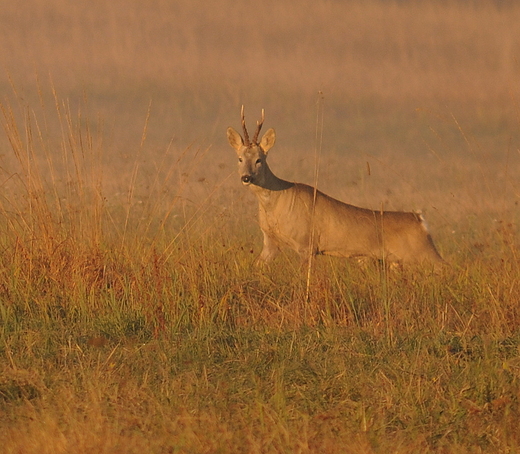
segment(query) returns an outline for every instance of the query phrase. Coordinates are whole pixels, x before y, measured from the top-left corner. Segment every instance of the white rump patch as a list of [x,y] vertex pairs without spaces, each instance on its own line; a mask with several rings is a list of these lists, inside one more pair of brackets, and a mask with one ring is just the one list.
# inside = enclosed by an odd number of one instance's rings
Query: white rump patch
[[429,233],[429,229],[426,221],[421,212],[415,212],[415,213],[420,221],[420,223],[422,227],[426,233]]

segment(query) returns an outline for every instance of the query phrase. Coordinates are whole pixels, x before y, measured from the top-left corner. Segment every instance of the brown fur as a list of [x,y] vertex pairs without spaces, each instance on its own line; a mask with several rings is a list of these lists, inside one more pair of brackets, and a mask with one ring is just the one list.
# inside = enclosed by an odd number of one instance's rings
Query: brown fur
[[[259,202],[259,221],[264,237],[263,249],[258,259],[259,263],[267,263],[277,256],[281,247],[288,247],[296,251],[303,260],[307,260],[311,253],[345,257],[368,257],[393,262],[414,263],[429,262],[436,264],[444,262],[435,247],[421,215],[413,212],[377,211],[361,208],[341,202],[305,184],[288,182],[275,176],[270,169],[266,160],[268,151],[275,144],[275,130],[269,129],[264,135],[259,143],[244,141],[241,135],[231,127],[227,129],[228,142],[236,150],[239,160],[239,172],[242,182],[254,192]],[[244,119],[243,121],[244,134],[247,139]],[[256,137],[262,124],[259,121]]]

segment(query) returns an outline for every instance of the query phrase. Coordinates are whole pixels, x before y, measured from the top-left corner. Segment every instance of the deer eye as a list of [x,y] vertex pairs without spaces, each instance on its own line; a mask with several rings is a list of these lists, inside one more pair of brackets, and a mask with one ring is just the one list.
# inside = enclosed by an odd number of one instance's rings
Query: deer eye
[[256,160],[256,164],[260,164],[262,162],[260,158]]
[[243,160],[240,156],[238,159],[238,160],[240,163],[244,161]]

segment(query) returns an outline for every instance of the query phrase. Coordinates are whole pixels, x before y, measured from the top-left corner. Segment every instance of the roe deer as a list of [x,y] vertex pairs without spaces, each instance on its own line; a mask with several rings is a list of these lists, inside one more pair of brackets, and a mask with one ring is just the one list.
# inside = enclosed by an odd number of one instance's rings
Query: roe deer
[[304,262],[312,255],[322,254],[345,257],[369,257],[390,262],[422,263],[429,262],[435,265],[445,263],[437,251],[421,214],[413,212],[380,211],[361,208],[344,203],[329,196],[308,185],[286,181],[275,176],[266,162],[268,152],[275,144],[275,131],[271,127],[258,142],[258,138],[264,119],[264,110],[251,141],[245,125],[244,109],[242,105],[241,118],[243,137],[232,127],[227,128],[227,139],[238,155],[238,169],[242,183],[250,188],[259,200],[259,223],[264,236],[263,249],[256,263],[267,263],[276,257],[283,245],[296,251]]

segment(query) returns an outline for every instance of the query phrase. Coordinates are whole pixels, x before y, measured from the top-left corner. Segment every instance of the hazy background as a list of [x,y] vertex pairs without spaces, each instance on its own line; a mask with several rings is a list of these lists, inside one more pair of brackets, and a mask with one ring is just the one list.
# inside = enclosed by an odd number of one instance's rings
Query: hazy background
[[[225,129],[231,125],[238,129],[241,103],[252,129],[262,107],[266,110],[265,127],[277,129],[277,144],[270,156],[271,166],[280,177],[312,183],[316,151],[321,149],[319,187],[342,200],[375,208],[424,209],[438,235],[447,235],[457,222],[466,222],[485,213],[490,224],[500,217],[515,219],[519,196],[520,4],[504,1],[239,1],[109,1],[27,0],[21,3],[6,2],[0,10],[0,101],[12,107],[22,119],[29,111],[44,124],[49,142],[62,134],[52,115],[37,116],[54,109],[53,89],[62,105],[91,122],[103,165],[106,197],[125,189],[136,163],[140,164],[135,190],[146,198],[149,182],[183,156],[178,177],[188,179],[183,190],[190,201],[213,196],[217,205],[236,204],[232,208],[254,214],[256,204],[234,175],[235,155],[225,140]],[[0,163],[6,178],[13,172],[7,140],[1,136]],[[323,110],[323,143],[320,149],[315,140],[319,105]],[[149,109],[144,146],[140,145]]]

